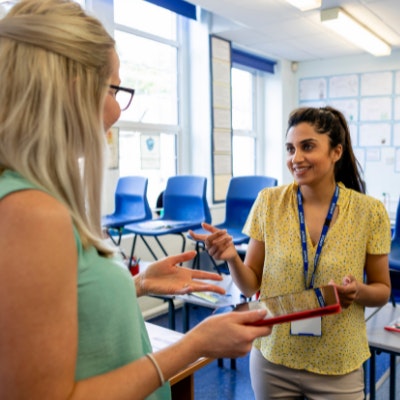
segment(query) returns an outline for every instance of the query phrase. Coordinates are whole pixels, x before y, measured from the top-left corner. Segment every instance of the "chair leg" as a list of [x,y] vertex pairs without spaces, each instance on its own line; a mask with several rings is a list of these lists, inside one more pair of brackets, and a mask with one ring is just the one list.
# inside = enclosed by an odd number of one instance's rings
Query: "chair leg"
[[140,235],[140,237],[147,248],[149,252],[150,252],[154,259],[154,260],[158,260],[157,256],[156,255],[149,244],[148,243],[144,236]]
[[134,252],[136,244],[137,236],[138,235],[134,235],[134,237],[131,250],[130,259],[131,261],[134,256]]
[[107,234],[115,246],[119,247],[120,243],[121,243],[123,228],[115,228],[118,232],[118,240],[116,241],[110,231],[113,228],[106,228],[106,230]]
[[396,300],[395,302],[393,291],[390,295],[390,299],[392,303],[392,306],[395,307],[396,307]]
[[395,298],[393,292],[392,290],[390,297],[390,299],[392,303],[393,307],[397,307],[396,306]]
[[195,247],[196,255],[194,259],[193,260],[192,265],[192,269],[200,269],[200,242],[196,241]]

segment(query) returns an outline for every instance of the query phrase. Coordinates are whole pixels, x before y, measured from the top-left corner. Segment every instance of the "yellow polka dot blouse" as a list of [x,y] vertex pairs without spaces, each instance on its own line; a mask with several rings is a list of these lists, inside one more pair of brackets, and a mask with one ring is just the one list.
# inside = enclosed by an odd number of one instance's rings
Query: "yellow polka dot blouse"
[[[303,369],[320,374],[339,375],[347,373],[359,368],[370,355],[364,317],[364,307],[354,304],[339,314],[322,317],[322,337],[292,336],[290,332],[290,322],[274,326],[271,336],[255,340],[255,345],[270,362],[296,369]],[[315,287],[326,285],[332,279],[339,284],[346,275],[353,274],[358,281],[363,281],[366,254],[388,254],[390,250],[390,221],[384,206],[379,200],[346,188],[341,183],[337,206],[339,211],[335,223],[331,225],[324,243],[315,275]],[[249,215],[243,231],[252,238],[265,243],[265,257],[260,292],[261,298],[305,290],[304,271],[296,194],[298,186],[294,183],[290,185],[264,189],[259,195]],[[309,273],[312,273],[316,249],[307,233],[307,245],[309,261]]]

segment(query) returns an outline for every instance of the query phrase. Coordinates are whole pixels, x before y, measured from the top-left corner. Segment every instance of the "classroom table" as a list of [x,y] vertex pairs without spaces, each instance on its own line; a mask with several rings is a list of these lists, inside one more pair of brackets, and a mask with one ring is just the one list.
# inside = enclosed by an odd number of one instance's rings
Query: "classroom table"
[[[226,292],[225,296],[213,293],[205,293],[181,295],[175,297],[183,302],[182,313],[183,332],[187,332],[190,327],[189,318],[190,320],[190,308],[197,306],[207,308],[214,310],[238,304],[251,299],[246,299],[234,283],[230,274],[221,274],[223,280],[218,282],[212,281],[213,284],[223,287]],[[236,369],[236,358],[230,358],[230,369]],[[218,366],[223,368],[223,359],[218,359]]]
[[218,308],[230,306],[246,301],[246,298],[241,293],[238,287],[233,282],[231,275],[227,274],[221,274],[222,278],[222,281],[209,281],[212,283],[221,287],[226,291],[226,295],[222,295],[211,293],[202,293],[194,294],[178,295],[175,297],[183,302],[183,316],[182,320],[183,324],[183,331],[185,332],[189,330],[189,322],[190,306],[198,306],[212,309],[214,310]]
[[400,356],[400,333],[387,331],[383,327],[394,320],[400,317],[400,306],[395,307],[390,303],[388,303],[367,320],[367,332],[369,344],[371,352],[370,365],[370,400],[374,400],[376,395],[376,384],[375,380],[376,370],[376,355],[382,352],[390,354],[390,400],[395,400],[396,386],[396,356]]
[[[213,361],[213,359],[202,357],[182,370],[171,378],[169,381],[171,386],[172,400],[194,400],[194,372]],[[148,332],[152,346],[153,351],[158,351],[176,342],[182,338],[184,334],[150,323],[146,322],[146,328]]]

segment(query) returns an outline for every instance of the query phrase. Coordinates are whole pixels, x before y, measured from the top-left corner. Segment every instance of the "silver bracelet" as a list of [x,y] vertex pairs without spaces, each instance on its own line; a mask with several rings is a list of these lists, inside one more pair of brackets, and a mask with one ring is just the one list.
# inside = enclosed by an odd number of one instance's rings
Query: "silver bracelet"
[[162,372],[161,369],[158,364],[154,357],[151,353],[149,353],[145,356],[152,362],[154,366],[157,371],[161,384],[162,387],[165,383],[165,380]]

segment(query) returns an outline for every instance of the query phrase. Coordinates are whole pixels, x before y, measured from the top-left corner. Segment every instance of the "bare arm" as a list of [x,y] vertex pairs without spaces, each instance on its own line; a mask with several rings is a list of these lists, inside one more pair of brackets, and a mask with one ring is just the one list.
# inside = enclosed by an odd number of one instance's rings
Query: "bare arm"
[[265,251],[263,242],[250,239],[244,262],[242,261],[233,244],[232,239],[225,230],[220,230],[208,224],[204,223],[202,227],[212,234],[197,235],[190,231],[191,236],[195,239],[204,241],[207,250],[211,256],[219,260],[227,261],[231,275],[235,283],[246,297],[250,297],[259,290],[261,282]]
[[366,307],[374,307],[381,306],[387,303],[390,295],[391,286],[388,265],[388,255],[373,255],[367,254],[365,269],[367,278],[365,283],[356,281],[354,276],[350,275],[344,278],[342,285],[337,285],[338,292],[342,306],[346,308],[354,301],[355,302]]
[[221,281],[222,277],[218,274],[205,271],[182,267],[178,265],[193,259],[196,254],[196,251],[189,251],[184,253],[164,258],[148,266],[146,270],[135,277],[135,284],[138,297],[149,293],[156,294],[185,294],[197,291],[212,291],[220,294],[224,294],[225,290],[219,286],[202,280],[208,280]]
[[[182,369],[202,356],[213,358],[218,358],[230,355],[229,357],[237,357],[244,356],[251,348],[253,340],[259,336],[266,336],[271,332],[271,328],[266,326],[251,326],[250,324],[264,317],[266,313],[254,312],[238,313],[234,312],[222,315],[210,317],[202,322],[184,336],[182,340],[165,349],[153,354],[162,371],[164,378],[168,380]],[[143,357],[139,360],[106,374],[100,375],[78,383],[74,392],[73,400],[86,400],[95,394],[96,400],[127,400],[142,399],[156,389],[159,385],[159,377],[153,365],[147,358]],[[225,339],[229,334],[229,340]]]
[[28,190],[11,194],[0,201],[0,214],[2,222],[0,226],[0,280],[3,284],[3,288],[0,292],[0,326],[8,329],[0,329],[0,398],[27,398],[36,399],[61,398],[72,390],[77,349],[77,254],[70,217],[66,209],[52,198],[41,192]]
[[[106,399],[127,400],[143,399],[160,385],[158,374],[150,360],[146,356],[113,371],[80,381],[75,381],[75,372],[78,336],[77,297],[77,254],[70,215],[64,206],[48,195],[37,191],[28,190],[11,194],[0,201],[0,215],[2,222],[0,226],[0,278],[4,288],[0,292],[0,326],[8,329],[0,329],[0,398],[24,398],[46,400]],[[200,356],[218,357],[233,357],[244,355],[250,348],[255,337],[270,334],[270,328],[250,326],[252,322],[264,317],[262,312],[230,313],[205,320],[183,338],[180,343],[154,354],[166,380]]]

